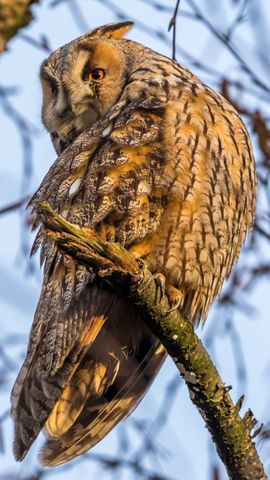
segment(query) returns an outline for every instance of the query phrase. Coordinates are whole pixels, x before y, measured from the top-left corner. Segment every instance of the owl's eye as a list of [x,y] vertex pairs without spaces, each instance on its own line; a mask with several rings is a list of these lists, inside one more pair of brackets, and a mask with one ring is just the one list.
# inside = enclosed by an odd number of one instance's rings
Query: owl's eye
[[105,71],[103,69],[99,68],[91,70],[88,77],[90,81],[91,80],[98,81],[103,79],[105,76]]

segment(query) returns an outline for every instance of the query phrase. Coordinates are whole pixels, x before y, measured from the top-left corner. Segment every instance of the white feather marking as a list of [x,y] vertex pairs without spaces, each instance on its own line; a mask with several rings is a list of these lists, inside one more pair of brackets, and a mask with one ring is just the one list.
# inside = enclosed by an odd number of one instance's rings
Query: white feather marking
[[103,137],[104,137],[108,136],[111,132],[113,128],[113,126],[112,122],[109,126],[104,129],[101,135]]
[[71,185],[69,191],[69,198],[72,198],[78,191],[82,181],[82,177],[78,177]]
[[142,181],[142,182],[139,183],[137,191],[137,195],[142,195],[147,194],[148,196],[151,192],[151,186],[147,183]]

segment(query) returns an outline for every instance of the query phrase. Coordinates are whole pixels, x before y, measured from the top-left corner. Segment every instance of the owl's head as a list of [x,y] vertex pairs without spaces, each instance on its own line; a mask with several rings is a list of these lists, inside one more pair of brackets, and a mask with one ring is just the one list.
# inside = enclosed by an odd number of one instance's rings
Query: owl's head
[[98,119],[103,117],[117,101],[120,96],[127,78],[128,64],[128,57],[125,53],[123,47],[124,41],[120,39],[133,26],[133,22],[122,22],[101,27],[77,39],[53,52],[42,64],[40,74],[43,91],[42,121],[51,135],[53,143],[58,154],[83,131],[90,126]]

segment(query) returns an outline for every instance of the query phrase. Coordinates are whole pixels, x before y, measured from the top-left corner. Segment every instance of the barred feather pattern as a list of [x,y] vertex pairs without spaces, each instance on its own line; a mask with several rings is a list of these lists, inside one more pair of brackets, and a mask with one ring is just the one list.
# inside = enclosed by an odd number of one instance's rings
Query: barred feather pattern
[[[247,231],[253,227],[257,185],[253,154],[247,129],[232,106],[183,66],[135,42],[121,38],[132,24],[124,22],[102,27],[58,49],[42,64],[41,77],[44,92],[43,121],[51,135],[59,156],[48,172],[30,203],[35,212],[37,202],[48,200],[54,210],[70,221],[83,227],[90,227],[108,241],[121,243],[139,258],[143,258],[153,273],[160,272],[165,276],[166,284],[175,288],[179,295],[179,308],[194,323],[204,320],[213,301],[237,259]],[[166,352],[140,318],[137,312],[92,273],[58,250],[41,225],[33,246],[33,253],[41,246],[41,262],[44,266],[44,281],[32,328],[27,355],[12,392],[12,409],[15,425],[15,456],[21,460],[45,424],[48,437],[42,455],[42,462],[47,465],[58,465],[80,455],[101,440],[116,424],[133,410],[146,392],[165,359]],[[85,73],[102,66],[105,77],[103,81],[83,81]],[[53,97],[50,87],[55,82],[58,97]],[[37,213],[35,228],[40,224]]]

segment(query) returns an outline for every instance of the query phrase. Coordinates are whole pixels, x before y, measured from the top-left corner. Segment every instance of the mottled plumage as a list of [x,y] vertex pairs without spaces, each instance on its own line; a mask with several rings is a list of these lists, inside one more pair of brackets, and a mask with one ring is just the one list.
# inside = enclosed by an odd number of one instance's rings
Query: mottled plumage
[[[248,228],[252,227],[255,208],[256,179],[252,149],[246,128],[233,107],[221,96],[205,85],[186,68],[140,44],[121,37],[133,24],[126,22],[102,27],[58,49],[42,65],[41,74],[44,96],[42,118],[59,155],[31,201],[33,208],[38,201],[47,200],[55,210],[70,221],[85,227],[90,227],[107,240],[120,243],[144,260],[153,272],[165,275],[167,290],[184,314],[193,322],[203,320],[237,259]],[[27,355],[12,392],[12,411],[15,423],[15,454],[17,459],[22,459],[40,430],[46,425],[47,439],[42,455],[45,465],[56,465],[69,460],[89,449],[134,409],[150,385],[166,356],[164,349],[145,325],[135,310],[115,294],[109,286],[70,258],[57,252],[55,245],[40,228],[33,250],[41,246],[41,258],[44,263],[44,282],[31,333]]]

